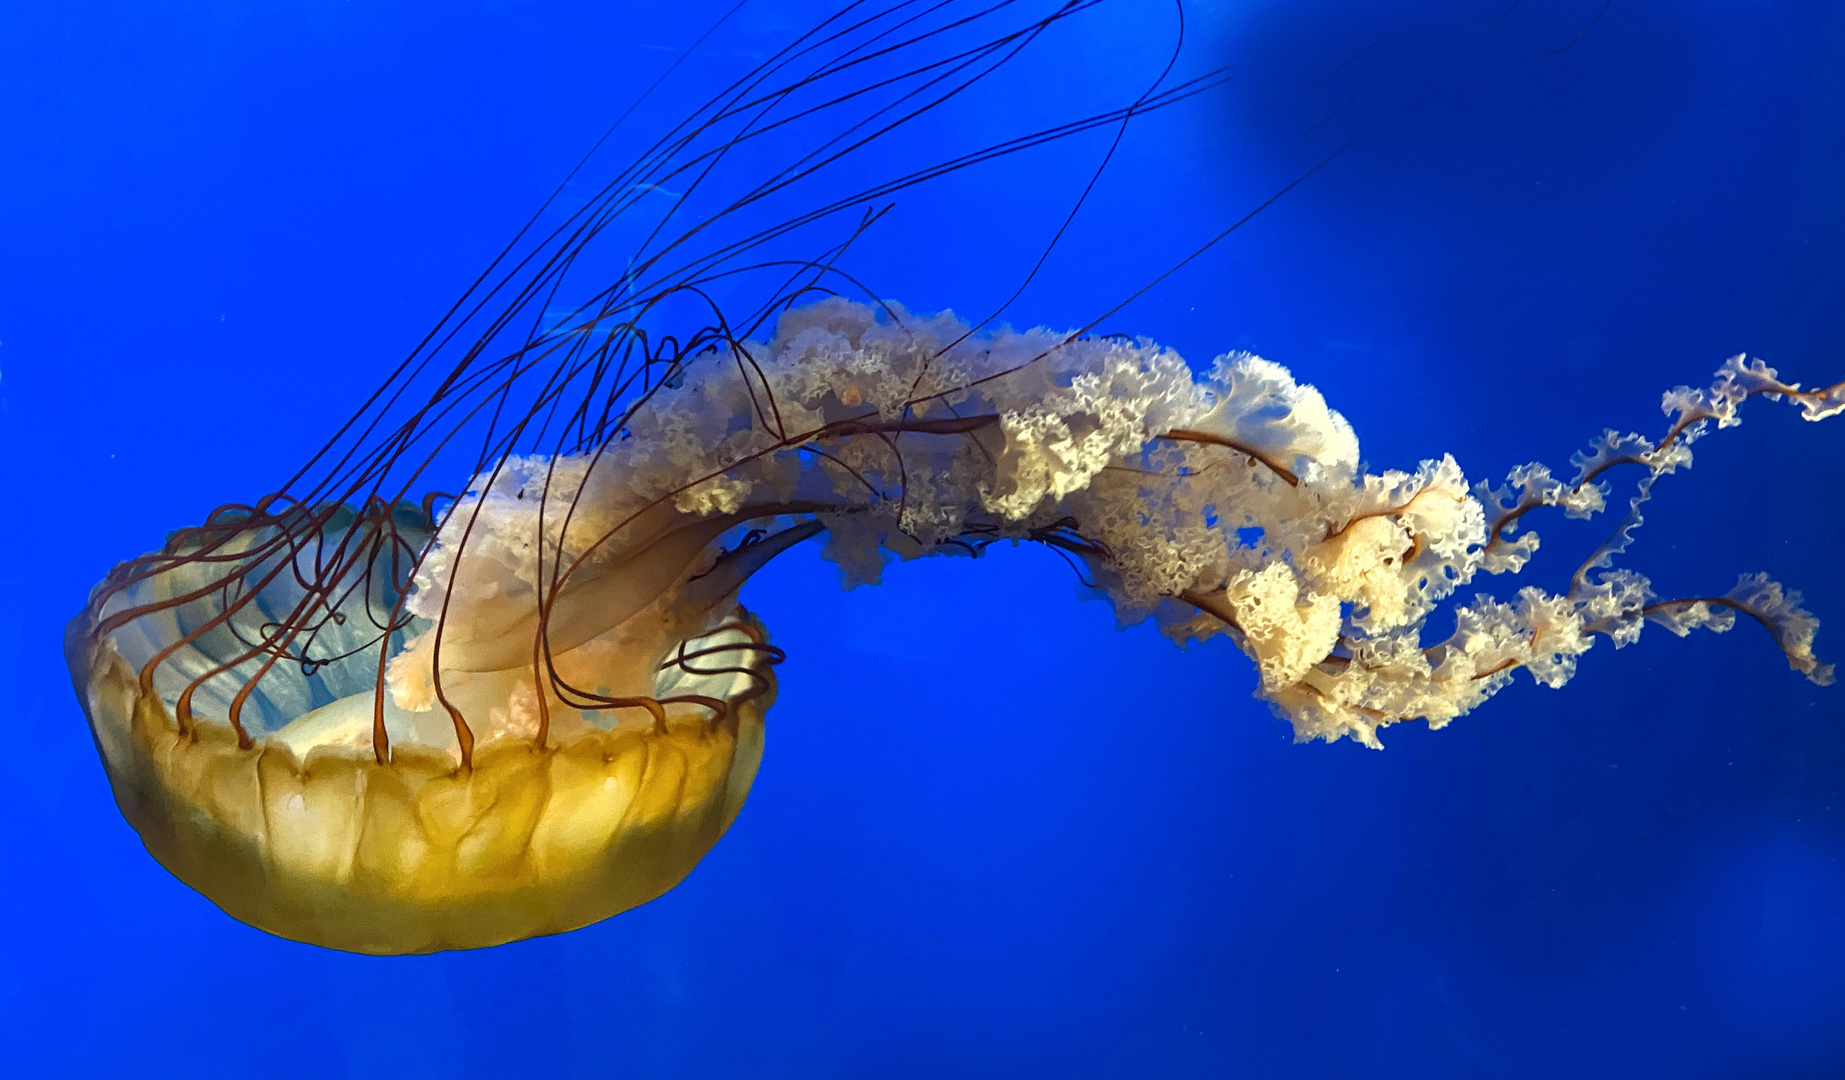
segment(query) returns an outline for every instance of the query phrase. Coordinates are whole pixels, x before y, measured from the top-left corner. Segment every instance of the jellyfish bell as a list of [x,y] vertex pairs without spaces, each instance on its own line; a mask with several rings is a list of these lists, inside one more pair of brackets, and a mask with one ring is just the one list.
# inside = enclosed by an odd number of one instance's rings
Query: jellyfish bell
[[[530,666],[459,673],[444,690],[450,710],[406,707],[377,678],[382,659],[427,629],[423,618],[398,614],[414,555],[436,532],[419,507],[400,505],[219,514],[202,529],[181,531],[162,551],[118,568],[67,631],[72,675],[121,810],[161,864],[237,918],[282,936],[346,950],[393,954],[481,946],[583,926],[648,900],[677,884],[726,830],[742,805],[762,755],[764,712],[774,697],[773,651],[756,621],[719,588],[677,612],[661,604],[558,653],[558,667],[606,698],[631,697],[658,703],[634,716],[582,712],[532,683]],[[214,559],[236,559],[240,573],[227,582]]]

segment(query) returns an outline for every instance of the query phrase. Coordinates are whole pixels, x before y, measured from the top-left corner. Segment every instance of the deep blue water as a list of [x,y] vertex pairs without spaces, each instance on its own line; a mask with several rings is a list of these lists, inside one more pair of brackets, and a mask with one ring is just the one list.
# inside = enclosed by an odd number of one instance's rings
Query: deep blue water
[[[883,586],[846,593],[812,550],[782,557],[744,594],[789,653],[758,784],[735,828],[682,886],[643,908],[579,932],[472,953],[374,960],[282,941],[236,923],[157,867],[116,812],[64,672],[58,632],[105,569],[210,510],[278,485],[433,322],[607,125],[727,5],[291,0],[266,3],[8,2],[0,42],[0,450],[11,464],[0,550],[0,783],[8,828],[0,906],[0,1060],[13,1075],[360,1076],[1833,1077],[1845,1072],[1845,692],[1800,681],[1757,629],[1594,649],[1561,692],[1520,683],[1444,731],[1393,727],[1384,750],[1301,744],[1255,700],[1252,666],[1223,643],[1186,652],[1076,596],[1067,568],[1042,550],[892,567]],[[1007,318],[1069,327],[1107,309],[1335,150],[1350,148],[1244,228],[1104,324],[1173,344],[1196,364],[1241,347],[1286,364],[1351,419],[1375,468],[1452,452],[1475,478],[1536,458],[1558,467],[1604,425],[1658,433],[1658,394],[1745,350],[1810,384],[1845,378],[1845,11],[1834,3],[1602,0],[1254,1],[1187,7],[1185,71],[1233,64],[1228,87],[1133,125],[1076,227]],[[1845,657],[1845,420],[1806,425],[1787,407],[1758,402],[1661,488],[1628,563],[1677,594],[1727,589],[1741,570],[1765,570],[1807,593],[1828,659]],[[878,293],[922,310],[993,306],[1027,270],[1107,146],[1101,133],[906,192],[854,257]],[[1165,62],[1175,7],[1109,4],[1020,55],[1007,90],[901,135],[892,159],[959,132],[1002,136],[1055,112],[1130,101]],[[818,7],[747,6],[659,91],[662,117],[819,17]],[[1546,545],[1526,577],[1555,589],[1607,526],[1540,521]]]

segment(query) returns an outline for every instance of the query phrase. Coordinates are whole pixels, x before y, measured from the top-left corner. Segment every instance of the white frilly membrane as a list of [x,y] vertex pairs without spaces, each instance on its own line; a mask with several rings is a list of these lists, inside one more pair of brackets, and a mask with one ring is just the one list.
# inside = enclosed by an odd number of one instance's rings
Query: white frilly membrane
[[[1574,461],[1578,475],[1565,483],[1540,464],[1519,466],[1499,488],[1469,482],[1452,456],[1378,474],[1366,472],[1350,424],[1280,366],[1244,352],[1222,356],[1200,377],[1175,353],[1146,340],[1080,339],[1042,329],[976,334],[955,318],[831,300],[786,312],[771,339],[697,357],[637,410],[622,435],[595,454],[511,459],[476,480],[448,515],[421,566],[408,607],[426,628],[389,663],[390,698],[407,729],[437,710],[436,686],[473,721],[489,718],[485,739],[531,731],[535,630],[542,620],[552,660],[565,682],[644,683],[665,645],[696,634],[764,559],[821,529],[847,586],[876,582],[888,559],[976,552],[996,540],[1047,542],[1073,555],[1126,623],[1151,618],[1178,643],[1226,635],[1258,664],[1259,694],[1304,740],[1349,737],[1376,748],[1381,727],[1421,717],[1436,728],[1482,704],[1524,668],[1543,686],[1561,687],[1598,633],[1625,646],[1648,620],[1674,631],[1727,630],[1739,612],[1765,625],[1794,668],[1820,684],[1832,675],[1810,652],[1816,623],[1793,592],[1754,574],[1723,595],[1661,601],[1637,572],[1614,568],[1656,480],[1691,464],[1691,444],[1713,427],[1733,426],[1746,397],[1789,398],[1813,421],[1845,411],[1842,386],[1802,392],[1758,361],[1727,360],[1709,389],[1676,388],[1664,398],[1671,429],[1661,443],[1608,431]],[[1451,609],[1455,630],[1442,641],[1424,640],[1434,606],[1484,573],[1518,572],[1539,542],[1519,519],[1541,506],[1586,518],[1604,509],[1606,469],[1639,466],[1636,509],[1561,594],[1525,586],[1509,603],[1483,595]],[[589,721],[558,707],[552,731]]]

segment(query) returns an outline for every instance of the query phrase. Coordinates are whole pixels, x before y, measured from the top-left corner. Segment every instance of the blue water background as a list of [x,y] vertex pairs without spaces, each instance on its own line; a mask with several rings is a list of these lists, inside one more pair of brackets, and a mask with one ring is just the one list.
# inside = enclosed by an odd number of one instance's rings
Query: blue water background
[[[1222,641],[1186,652],[1078,597],[1066,566],[1043,550],[894,566],[881,587],[847,592],[811,549],[783,556],[744,595],[788,652],[758,785],[733,830],[684,884],[658,901],[587,930],[473,953],[373,960],[281,941],[233,921],[157,867],[116,812],[66,678],[58,632],[105,569],[211,509],[275,487],[423,333],[611,120],[725,5],[289,0],[270,3],[9,2],[0,39],[0,440],[9,482],[0,520],[0,821],[0,1068],[12,1075],[483,1076],[1837,1077],[1845,1074],[1845,696],[1793,676],[1759,629],[1594,649],[1564,691],[1518,684],[1445,731],[1393,727],[1384,750],[1301,744],[1251,695],[1252,666]],[[1335,162],[1102,327],[1155,336],[1200,365],[1231,348],[1258,350],[1321,388],[1355,425],[1374,468],[1453,452],[1475,478],[1536,458],[1559,468],[1603,426],[1658,433],[1658,394],[1748,350],[1809,384],[1845,378],[1845,15],[1840,4],[1678,0],[1298,1],[1187,6],[1187,70],[1234,64],[1231,86],[1133,127],[1084,216],[1008,319],[1081,325],[1348,142]],[[1845,428],[1756,401],[1741,426],[1698,445],[1696,468],[1663,484],[1629,560],[1667,593],[1709,593],[1759,569],[1802,589],[1822,619],[1821,654],[1845,657]],[[856,263],[880,293],[919,309],[990,307],[1028,268],[1106,146],[1101,135],[904,194]],[[1103,7],[1018,61],[1031,78],[952,120],[998,136],[1060,107],[1130,100],[1155,74],[1174,35],[1172,6]],[[817,16],[806,4],[747,6],[664,93],[689,102]],[[1546,519],[1530,580],[1557,589],[1606,528]]]

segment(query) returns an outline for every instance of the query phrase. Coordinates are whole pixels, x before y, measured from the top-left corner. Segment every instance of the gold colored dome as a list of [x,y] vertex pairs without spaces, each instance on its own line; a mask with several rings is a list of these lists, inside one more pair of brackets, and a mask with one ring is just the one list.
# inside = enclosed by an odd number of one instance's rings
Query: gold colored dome
[[[582,927],[653,899],[677,884],[715,844],[739,812],[761,760],[765,710],[774,697],[770,650],[751,616],[735,607],[655,664],[653,699],[696,697],[729,703],[721,712],[683,706],[582,715],[553,700],[551,732],[536,740],[519,723],[518,683],[507,710],[467,720],[479,738],[463,763],[446,713],[407,713],[379,691],[380,650],[400,647],[410,625],[382,631],[364,617],[393,598],[381,573],[319,613],[312,658],[277,659],[246,647],[288,611],[302,611],[298,578],[278,573],[253,593],[198,587],[221,579],[222,567],[187,553],[125,587],[115,574],[67,630],[65,650],[119,807],[160,863],[235,918],[284,937],[347,951],[390,954],[479,947]],[[330,543],[351,533],[356,517],[346,509],[319,534]],[[369,740],[374,718],[385,720],[390,749],[377,754]],[[247,551],[264,538],[253,529],[235,542]]]

